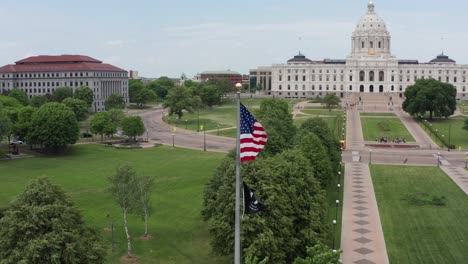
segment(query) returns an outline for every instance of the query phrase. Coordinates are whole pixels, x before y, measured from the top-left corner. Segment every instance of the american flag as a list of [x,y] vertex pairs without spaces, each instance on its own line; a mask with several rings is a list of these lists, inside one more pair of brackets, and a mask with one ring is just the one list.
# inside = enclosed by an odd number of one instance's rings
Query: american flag
[[253,116],[247,109],[243,104],[240,104],[240,161],[243,162],[253,160],[255,160],[258,154],[264,147],[267,141],[267,134],[262,126]]

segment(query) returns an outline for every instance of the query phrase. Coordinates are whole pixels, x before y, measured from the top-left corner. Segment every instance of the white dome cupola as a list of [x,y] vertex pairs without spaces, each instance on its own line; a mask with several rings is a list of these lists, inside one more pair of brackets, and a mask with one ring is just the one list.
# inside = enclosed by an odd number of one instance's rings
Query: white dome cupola
[[384,20],[375,13],[375,5],[373,0],[370,0],[368,4],[368,9],[367,14],[362,17],[358,23],[352,35],[352,56],[391,56],[390,45],[390,41],[391,37],[390,34],[387,30]]

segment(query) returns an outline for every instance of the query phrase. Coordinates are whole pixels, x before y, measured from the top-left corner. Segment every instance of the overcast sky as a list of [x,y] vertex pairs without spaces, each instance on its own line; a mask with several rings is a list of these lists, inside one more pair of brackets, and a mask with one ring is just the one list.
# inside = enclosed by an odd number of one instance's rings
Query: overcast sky
[[[326,58],[345,59],[350,52],[350,38],[357,22],[366,13],[368,0],[236,0],[171,0],[2,0],[0,7],[0,17],[2,21],[0,44],[0,65],[7,65],[31,55],[79,54],[91,56],[127,70],[139,70],[140,76],[151,77],[167,76],[179,77],[183,72],[190,76],[205,70],[233,70],[247,75],[249,69],[284,62],[297,54],[299,50],[310,59],[319,60]],[[460,64],[468,64],[468,0],[375,0],[376,12],[385,20],[392,37],[392,53],[400,59],[416,59],[427,62],[443,51]]]

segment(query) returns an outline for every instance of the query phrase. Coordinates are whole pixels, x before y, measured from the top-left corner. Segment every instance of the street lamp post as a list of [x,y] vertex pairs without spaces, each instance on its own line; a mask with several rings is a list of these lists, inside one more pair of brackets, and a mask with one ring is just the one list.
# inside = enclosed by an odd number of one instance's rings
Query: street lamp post
[[468,152],[465,152],[465,169],[467,169],[468,167]]
[[175,147],[175,133],[172,133],[172,146]]
[[440,152],[438,152],[437,155],[437,167],[441,166],[440,165]]
[[147,137],[146,141],[149,142],[149,130],[146,130],[146,133]]
[[219,132],[220,126],[221,125],[217,124],[217,134],[219,137]]
[[206,151],[206,127],[204,123],[203,127],[204,141],[204,151]]
[[187,125],[188,121],[186,118],[185,123],[185,129],[187,129]]
[[199,107],[197,107],[197,132],[199,132],[200,125],[199,114]]
[[372,150],[369,150],[369,165],[371,165],[372,154]]

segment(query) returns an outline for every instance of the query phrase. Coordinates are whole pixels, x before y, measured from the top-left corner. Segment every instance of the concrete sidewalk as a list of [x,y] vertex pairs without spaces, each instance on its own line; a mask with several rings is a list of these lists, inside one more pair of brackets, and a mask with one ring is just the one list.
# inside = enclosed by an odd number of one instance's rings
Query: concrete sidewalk
[[343,252],[342,257],[343,263],[368,264],[388,264],[389,262],[376,199],[368,164],[357,162],[346,163],[345,168],[343,215],[342,238],[342,248]]
[[398,108],[395,112],[409,132],[413,137],[418,145],[422,148],[437,149],[439,149],[439,147],[425,132],[419,125],[416,120],[408,114],[401,109],[401,107],[398,107]]

